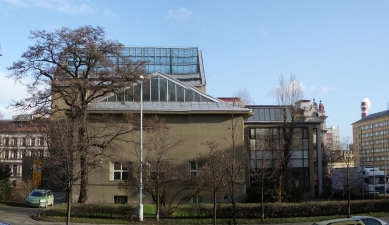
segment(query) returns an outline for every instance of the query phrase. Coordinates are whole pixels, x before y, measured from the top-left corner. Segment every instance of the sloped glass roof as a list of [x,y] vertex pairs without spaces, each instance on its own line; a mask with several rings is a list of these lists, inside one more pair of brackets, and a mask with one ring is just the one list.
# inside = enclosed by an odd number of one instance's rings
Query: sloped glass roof
[[[156,73],[160,75],[151,76],[149,82],[143,82],[143,101],[146,102],[219,102],[221,101],[208,95],[189,85],[180,82],[174,79],[170,79],[160,73]],[[135,86],[126,88],[121,94],[115,94],[101,101],[103,102],[128,102],[139,101],[140,97],[140,83]]]

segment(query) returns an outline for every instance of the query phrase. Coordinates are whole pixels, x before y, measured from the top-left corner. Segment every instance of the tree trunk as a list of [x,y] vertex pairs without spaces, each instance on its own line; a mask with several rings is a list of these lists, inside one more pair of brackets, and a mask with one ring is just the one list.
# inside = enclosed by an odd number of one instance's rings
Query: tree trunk
[[88,185],[88,181],[87,170],[86,161],[84,157],[81,157],[80,161],[81,171],[81,176],[80,191],[78,201],[78,203],[86,203],[88,199],[87,190]]
[[213,219],[214,225],[216,225],[217,214],[216,199],[216,190],[214,190],[213,193]]
[[70,223],[71,208],[72,192],[71,190],[68,190],[67,203],[67,212],[66,225],[69,225]]
[[[261,218],[261,222],[264,222],[264,185],[261,185],[261,207],[262,213]],[[262,181],[263,183],[263,180]]]
[[156,207],[156,221],[159,221],[160,207],[160,197],[159,188],[157,188],[156,193],[157,191],[157,196],[156,200],[157,198]]

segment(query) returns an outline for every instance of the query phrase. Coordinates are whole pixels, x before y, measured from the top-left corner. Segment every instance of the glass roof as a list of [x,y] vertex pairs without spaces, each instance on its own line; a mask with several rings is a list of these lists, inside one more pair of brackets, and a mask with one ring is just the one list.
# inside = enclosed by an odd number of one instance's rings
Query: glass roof
[[[150,78],[149,82],[143,82],[143,101],[146,102],[211,102],[218,102],[216,99],[204,93],[193,87],[176,81],[160,75],[155,75]],[[123,93],[113,95],[101,101],[104,102],[138,102],[140,99],[140,84],[133,87],[129,87],[123,90]]]

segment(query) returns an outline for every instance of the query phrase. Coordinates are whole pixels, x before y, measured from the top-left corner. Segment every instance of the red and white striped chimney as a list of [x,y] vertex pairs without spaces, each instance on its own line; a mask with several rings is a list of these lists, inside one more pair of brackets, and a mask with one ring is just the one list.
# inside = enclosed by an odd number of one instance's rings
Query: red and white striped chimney
[[367,102],[366,101],[362,101],[361,104],[361,116],[362,118],[367,116],[367,107],[368,109]]

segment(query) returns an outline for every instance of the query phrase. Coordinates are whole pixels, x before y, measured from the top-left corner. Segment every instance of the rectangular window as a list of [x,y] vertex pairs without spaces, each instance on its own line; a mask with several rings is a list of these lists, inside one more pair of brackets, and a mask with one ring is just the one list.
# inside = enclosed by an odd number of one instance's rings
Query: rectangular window
[[126,165],[124,165],[118,162],[115,162],[113,165],[113,173],[114,175],[113,179],[116,180],[128,180],[129,176],[129,171],[126,167]]
[[11,146],[17,146],[17,138],[12,138],[11,141]]
[[4,138],[4,144],[5,146],[9,146],[10,145],[10,141],[9,138]]
[[38,141],[38,146],[44,146],[44,138],[39,138]]
[[192,204],[196,204],[203,203],[203,196],[195,196],[191,198],[191,202]]
[[5,159],[9,159],[9,151],[5,151],[5,156],[4,157]]
[[17,175],[17,165],[13,165],[12,174],[13,177],[16,177]]
[[126,196],[114,196],[114,204],[127,204],[128,202],[128,197]]
[[13,159],[17,159],[17,151],[13,151]]
[[27,140],[26,142],[26,138],[22,138],[21,141],[21,146],[26,146]]
[[188,162],[188,163],[190,178],[193,179],[197,178],[199,170],[203,165],[203,163],[202,162],[198,162],[190,161],[192,162]]
[[30,141],[30,146],[33,147],[35,146],[35,138],[31,138]]

